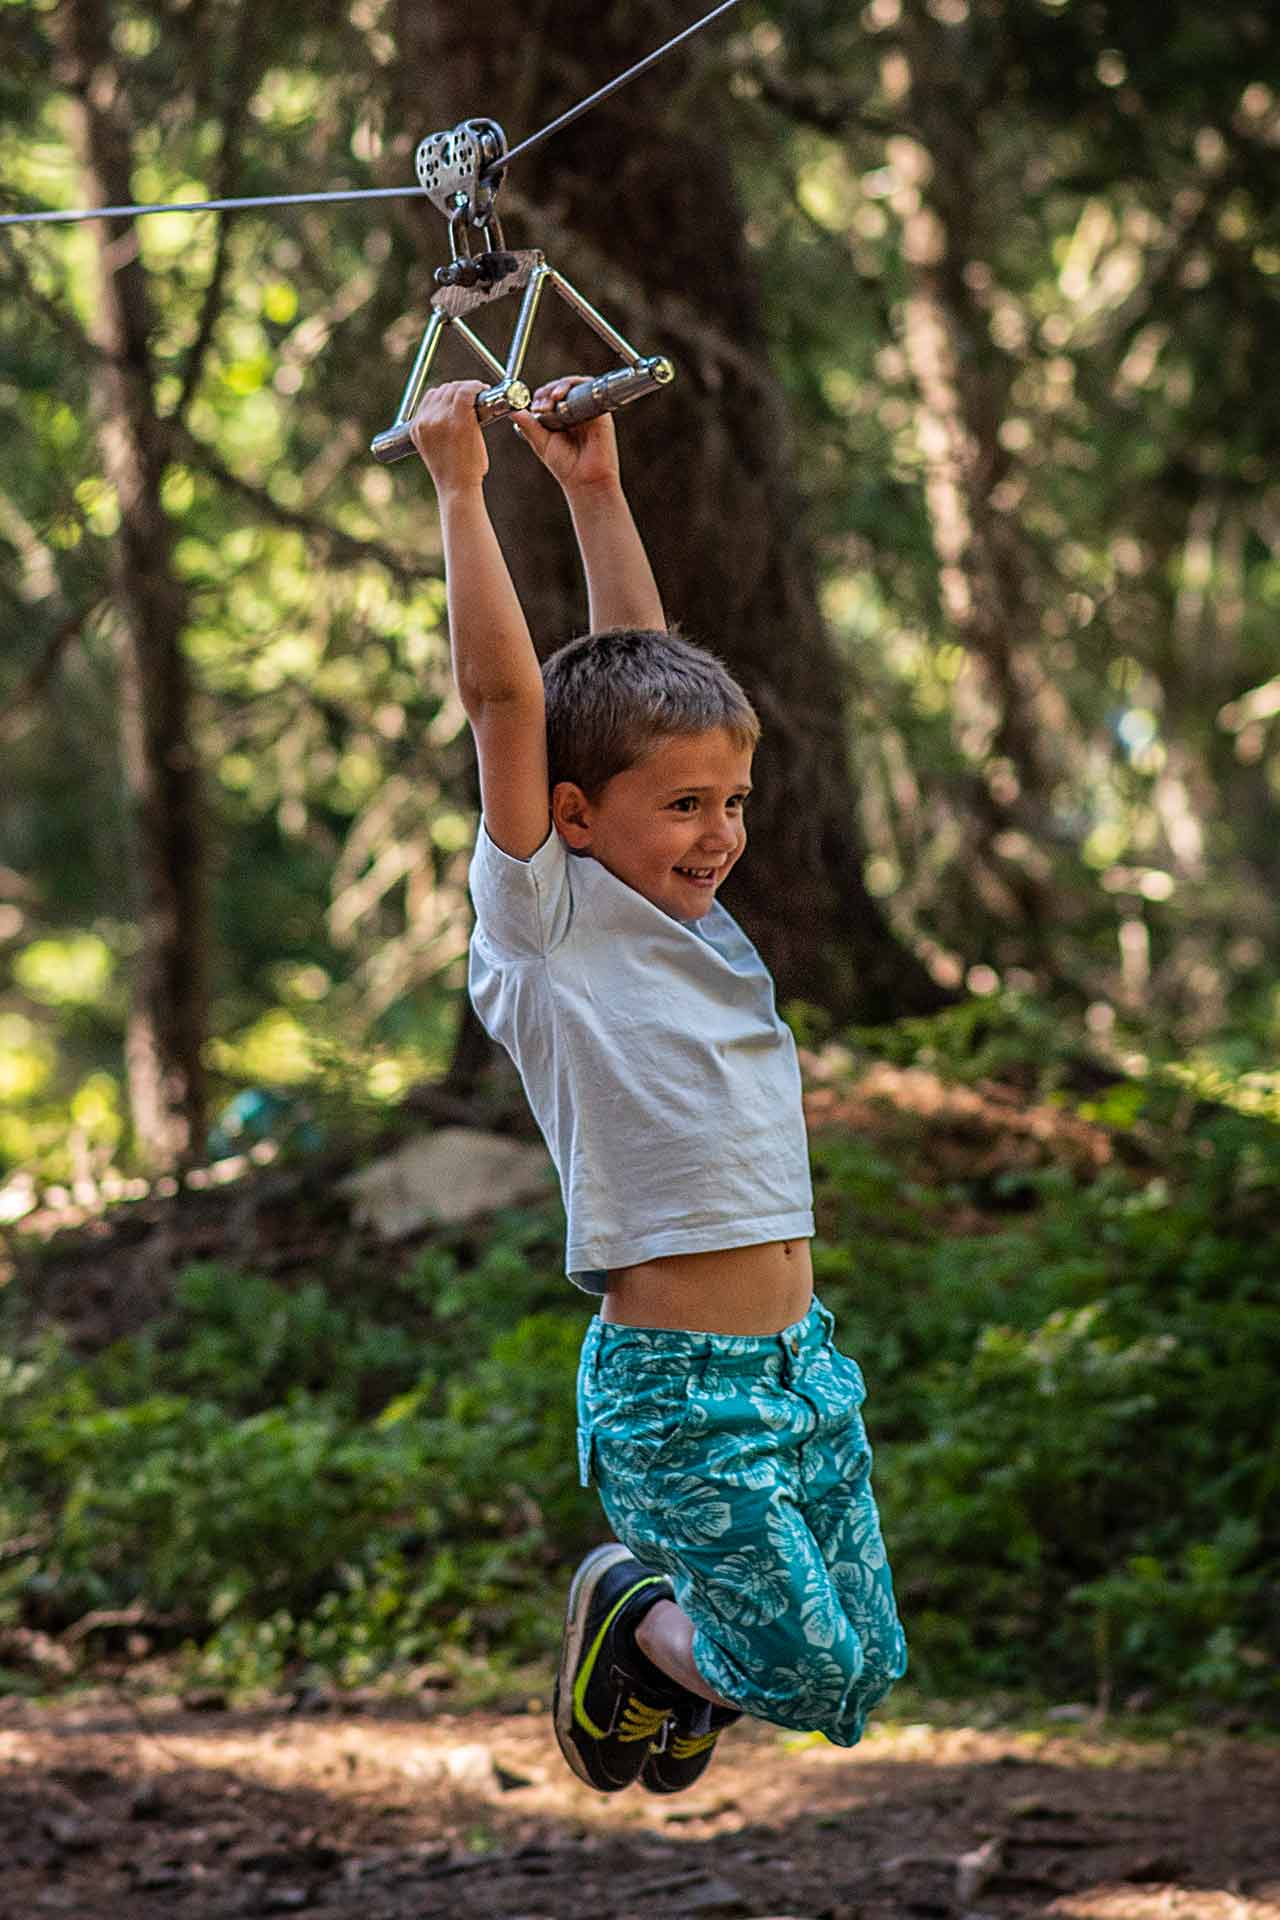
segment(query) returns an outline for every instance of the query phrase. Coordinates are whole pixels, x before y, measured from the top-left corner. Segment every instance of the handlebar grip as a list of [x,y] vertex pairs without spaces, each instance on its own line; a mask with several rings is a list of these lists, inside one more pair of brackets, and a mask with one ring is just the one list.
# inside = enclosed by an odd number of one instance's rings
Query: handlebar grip
[[[553,410],[535,416],[544,427],[558,431],[568,430],[604,414],[618,410],[674,381],[675,369],[666,356],[651,356],[635,364],[575,385]],[[482,427],[529,406],[529,390],[521,381],[493,387],[476,396],[476,413]],[[392,464],[414,453],[410,420],[401,420],[374,437],[369,450],[380,464]]]
[[[476,395],[475,410],[479,424],[484,427],[528,407],[531,397],[529,388],[521,380],[503,382]],[[375,436],[369,447],[373,457],[383,464],[391,464],[409,456],[415,451],[412,439],[412,420],[402,420]]]
[[670,383],[676,377],[672,362],[663,356],[652,356],[631,367],[622,368],[593,380],[579,382],[550,412],[536,414],[535,418],[546,428],[559,431],[567,430],[606,413],[615,411]]
[[411,421],[398,422],[374,437],[369,449],[375,459],[382,464],[390,464],[407,457],[415,451],[411,435]]

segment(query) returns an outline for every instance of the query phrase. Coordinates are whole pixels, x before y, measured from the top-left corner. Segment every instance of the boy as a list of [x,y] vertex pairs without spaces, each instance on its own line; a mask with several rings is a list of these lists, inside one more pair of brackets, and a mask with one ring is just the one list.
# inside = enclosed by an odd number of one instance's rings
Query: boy
[[554,1708],[557,1739],[572,1770],[599,1790],[682,1791],[703,1773],[721,1730],[744,1712],[850,1746],[906,1662],[870,1481],[859,1367],[832,1346],[832,1317],[812,1298],[811,1193],[795,1044],[775,1012],[772,981],[754,948],[714,896],[745,847],[743,816],[759,723],[745,695],[718,660],[668,631],[660,597],[622,491],[611,418],[555,433],[537,422],[573,381],[544,386],[516,428],[564,489],[586,574],[591,631],[540,666],[482,497],[488,454],[472,408],[479,381],[429,391],[412,430],[440,497],[454,676],[477,743],[483,812],[470,878],[476,913],[469,985],[480,1019],[513,1057],[560,1174],[568,1218],[568,1274],[602,1304],[584,1339],[578,1393],[582,1484],[596,1483],[617,1541],[588,1555],[572,1584]]

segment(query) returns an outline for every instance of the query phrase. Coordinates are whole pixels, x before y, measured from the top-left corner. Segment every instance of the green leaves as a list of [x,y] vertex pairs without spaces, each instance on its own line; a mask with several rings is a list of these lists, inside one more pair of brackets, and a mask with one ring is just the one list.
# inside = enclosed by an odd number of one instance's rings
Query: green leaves
[[[65,1627],[90,1608],[143,1602],[149,1613],[174,1618],[165,1638],[192,1641],[191,1661],[202,1675],[240,1686],[277,1684],[287,1662],[306,1659],[349,1685],[451,1646],[519,1660],[550,1646],[555,1630],[545,1570],[570,1541],[587,1537],[592,1501],[578,1489],[573,1438],[573,1379],[581,1323],[563,1311],[565,1282],[548,1259],[557,1223],[545,1215],[509,1215],[451,1303],[457,1266],[444,1249],[425,1257],[401,1293],[402,1314],[375,1318],[314,1278],[293,1289],[209,1263],[185,1271],[172,1310],[138,1340],[117,1343],[86,1366],[52,1340],[0,1369],[0,1449],[6,1538],[39,1533],[40,1551],[0,1568],[0,1615],[38,1606],[42,1620]],[[519,1312],[519,1292],[556,1301],[560,1311]]]
[[889,1210],[890,1188],[857,1173],[870,1156],[851,1142],[814,1143],[820,1195],[830,1179],[843,1203],[815,1251],[820,1286],[871,1383],[867,1420],[877,1451],[877,1482],[917,1675],[925,1687],[1021,1686],[1097,1695],[1118,1704],[1131,1695],[1268,1702],[1280,1695],[1280,1650],[1273,1594],[1280,1563],[1280,1435],[1273,1410],[1280,1357],[1280,1243],[1272,1200],[1251,1231],[1254,1156],[1274,1166],[1280,1135],[1272,1122],[1207,1108],[1188,1128],[1166,1083],[1145,1088],[1145,1149],[1164,1169],[1140,1182],[1113,1170],[1083,1188],[1054,1170],[1020,1180],[1029,1210],[995,1234],[947,1235],[946,1202],[963,1204],[963,1186],[938,1193],[938,1231],[917,1214],[909,1229]]
[[[1056,1168],[1023,1177],[1003,1227],[974,1232],[960,1176],[928,1186],[907,1176],[921,1143],[831,1133],[813,1143],[822,1235],[814,1250],[819,1289],[867,1376],[877,1486],[919,1681],[937,1691],[1021,1687],[1058,1694],[1268,1703],[1280,1687],[1273,1593],[1280,1561],[1280,1446],[1272,1410],[1280,1356],[1277,1224],[1252,1219],[1253,1187],[1237,1179],[1251,1152],[1275,1151],[1273,1121],[1208,1106],[1188,1125],[1173,1090],[1148,1087],[1144,1179],[1112,1169],[1085,1185]],[[559,1273],[561,1218],[551,1207],[508,1213],[486,1231],[443,1234],[402,1271],[354,1292],[352,1278],[308,1276],[293,1286],[208,1263],[182,1275],[173,1308],[143,1337],[80,1361],[50,1340],[0,1368],[0,1464],[6,1536],[36,1543],[0,1570],[0,1614],[64,1627],[92,1607],[131,1604],[179,1615],[166,1637],[190,1640],[193,1669],[226,1685],[276,1685],[302,1661],[351,1685],[441,1655],[506,1663],[545,1656],[554,1644],[563,1578],[600,1523],[594,1497],[576,1485],[573,1380],[586,1307]]]

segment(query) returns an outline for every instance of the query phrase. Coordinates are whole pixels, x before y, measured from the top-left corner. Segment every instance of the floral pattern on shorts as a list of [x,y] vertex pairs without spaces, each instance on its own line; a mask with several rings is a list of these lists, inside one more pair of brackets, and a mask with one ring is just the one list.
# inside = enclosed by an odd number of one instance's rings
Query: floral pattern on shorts
[[820,1730],[837,1745],[858,1741],[868,1713],[906,1669],[906,1649],[870,1481],[871,1455],[861,1414],[866,1389],[859,1366],[834,1346],[832,1315],[816,1301],[804,1319],[773,1337],[722,1336],[592,1322],[584,1342],[577,1386],[582,1484],[596,1483],[613,1532],[644,1564],[667,1574],[695,1627],[694,1658],[712,1688],[750,1713],[788,1728]]

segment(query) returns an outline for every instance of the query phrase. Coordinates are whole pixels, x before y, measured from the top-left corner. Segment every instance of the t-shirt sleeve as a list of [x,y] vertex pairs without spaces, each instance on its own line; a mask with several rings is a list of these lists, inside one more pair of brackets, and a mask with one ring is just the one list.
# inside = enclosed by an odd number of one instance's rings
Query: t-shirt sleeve
[[482,819],[470,868],[469,882],[476,915],[477,932],[497,953],[516,958],[535,957],[549,952],[565,937],[571,914],[568,852],[553,827],[543,845],[526,861],[505,854],[492,840]]

